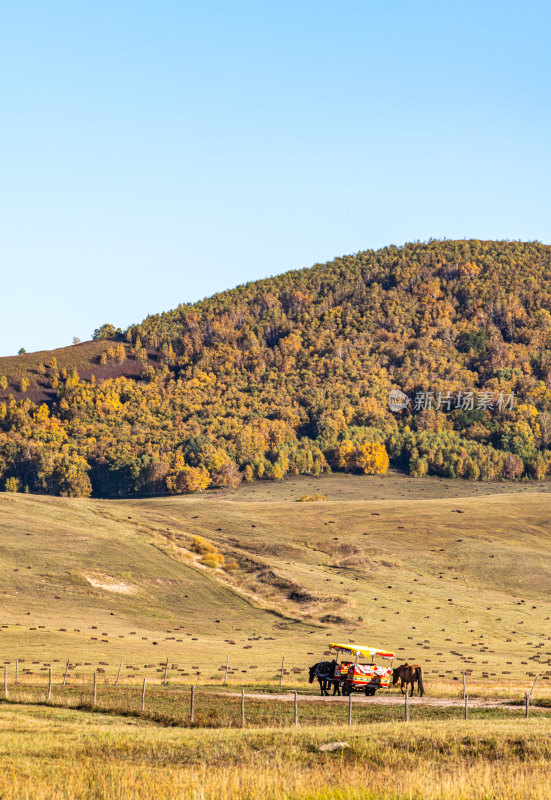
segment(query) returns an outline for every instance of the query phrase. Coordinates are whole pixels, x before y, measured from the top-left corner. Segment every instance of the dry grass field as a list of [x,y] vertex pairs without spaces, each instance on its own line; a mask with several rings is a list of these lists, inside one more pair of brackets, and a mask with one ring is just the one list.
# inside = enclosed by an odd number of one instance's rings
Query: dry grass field
[[[142,719],[73,709],[2,704],[0,708],[0,749],[3,768],[0,774],[0,796],[5,800],[65,800],[72,797],[81,800],[140,800],[149,796],[163,800],[253,800],[361,800],[546,800],[551,794],[551,743],[549,719],[456,721],[382,722],[372,722],[335,730],[333,726],[244,729],[188,729],[161,726]],[[347,748],[321,752],[319,746],[337,741],[346,742]]]
[[[519,703],[538,675],[532,703],[548,708],[551,700],[551,569],[549,484],[517,483],[473,484],[389,473],[386,477],[331,476],[245,485],[230,493],[127,501],[76,500],[0,493],[0,664],[6,664],[10,699],[0,705],[3,756],[0,798],[269,797],[310,798],[438,798],[548,798],[551,719],[547,710],[537,710],[525,721]],[[299,731],[292,725],[292,703],[247,700],[247,728],[241,731],[237,691],[313,694],[306,671],[334,639],[385,646],[424,666],[427,702],[412,704],[412,722],[402,723],[400,705],[358,702],[352,727],[347,727],[344,703],[302,703]],[[225,570],[202,565],[193,548],[193,536],[203,537],[225,555]],[[462,695],[462,669],[474,704],[469,721],[463,722],[460,711],[437,700]],[[201,698],[193,731],[188,726],[189,685],[196,684]],[[320,743],[345,739],[351,747],[332,753],[318,753]],[[148,712],[140,715],[140,682],[148,680]],[[53,669],[53,705],[43,705],[49,669]],[[220,697],[227,655],[230,659],[229,696]],[[98,707],[90,708],[92,672],[98,676]],[[301,496],[318,493],[328,498],[319,502],[297,502]],[[511,708],[491,709],[483,700],[507,701]],[[70,663],[67,686],[61,686],[67,659]],[[123,665],[119,687],[113,686],[121,660]],[[168,687],[162,686],[168,658]]]
[[[323,655],[330,639],[372,643],[396,650],[399,659],[423,663],[428,688],[458,688],[456,679],[465,668],[471,685],[526,687],[539,674],[539,692],[551,685],[551,561],[549,521],[551,502],[547,484],[472,484],[391,474],[383,478],[334,476],[239,487],[234,493],[131,501],[80,500],[0,494],[0,553],[2,612],[0,634],[3,658],[11,666],[19,658],[22,677],[41,679],[51,665],[57,673],[68,658],[76,675],[100,668],[108,679],[124,658],[124,678],[158,674],[168,657],[171,679],[207,683],[220,680],[220,669],[230,655],[231,682],[248,685],[273,681],[285,657],[285,683],[304,682],[305,668]],[[189,547],[195,534],[206,537],[235,567],[222,571],[201,565]],[[298,503],[296,499],[314,489],[328,498],[326,502]]]

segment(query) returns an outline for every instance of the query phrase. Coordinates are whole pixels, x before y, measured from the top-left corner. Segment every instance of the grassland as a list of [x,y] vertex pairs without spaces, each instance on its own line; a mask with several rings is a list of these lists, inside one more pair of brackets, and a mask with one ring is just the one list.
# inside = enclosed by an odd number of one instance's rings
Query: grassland
[[[243,487],[230,494],[128,501],[81,500],[0,494],[0,551],[2,611],[0,638],[5,662],[19,659],[23,677],[40,677],[69,658],[77,675],[98,667],[111,676],[123,658],[125,676],[157,675],[168,657],[172,678],[208,682],[218,679],[228,654],[234,683],[266,682],[276,677],[284,656],[287,683],[304,681],[306,667],[324,653],[330,639],[362,640],[395,649],[401,659],[423,663],[427,681],[453,681],[464,668],[471,679],[487,684],[530,684],[537,673],[542,690],[551,673],[551,563],[548,485],[498,484],[492,487],[395,475],[384,478],[336,477]],[[195,562],[189,548],[192,535],[203,535],[238,565],[233,571],[216,572]],[[311,485],[328,498],[324,503],[296,503]]]
[[[332,726],[243,729],[186,729],[160,726],[145,719],[63,708],[1,704],[0,709],[0,755],[4,768],[0,773],[0,796],[6,800],[59,800],[69,798],[114,800],[153,797],[168,800],[187,798],[247,800],[251,798],[310,800],[403,800],[422,797],[427,800],[545,800],[551,791],[549,718],[457,721],[441,720],[410,722],[371,722],[338,729]],[[320,745],[337,741],[346,742],[348,748],[320,753]]]
[[[455,679],[465,668],[472,686],[528,686],[538,674],[540,693],[551,681],[551,562],[548,485],[514,484],[479,485],[393,475],[383,478],[331,476],[316,481],[305,479],[280,484],[245,486],[230,494],[126,501],[73,500],[33,496],[0,494],[1,644],[4,662],[19,660],[22,679],[42,679],[51,665],[57,675],[68,658],[75,678],[99,667],[110,680],[124,658],[124,679],[161,676],[168,657],[172,681],[218,682],[228,654],[230,658],[230,681],[239,685],[276,681],[283,657],[287,685],[304,683],[306,667],[323,655],[331,639],[367,641],[397,650],[398,658],[423,663],[427,684],[457,686]],[[189,550],[192,535],[207,537],[238,567],[219,573],[198,564]],[[329,498],[324,503],[296,503],[312,487]]]
[[[0,662],[7,666],[9,701],[0,703],[0,798],[295,798],[317,800],[431,798],[496,800],[550,797],[551,669],[551,569],[549,484],[518,483],[481,484],[413,478],[394,473],[383,478],[339,476],[240,486],[235,492],[133,501],[76,500],[0,493]],[[427,698],[412,704],[410,725],[403,724],[397,689],[386,693],[389,702],[356,702],[353,725],[348,728],[346,702],[300,701],[300,728],[294,728],[293,704],[276,695],[315,693],[305,672],[334,639],[364,641],[395,649],[399,658],[424,664]],[[200,535],[219,548],[234,568],[221,571],[201,565],[190,543]],[[472,706],[468,722],[445,698],[461,697],[461,671],[465,669]],[[241,729],[239,689],[270,694],[273,700],[246,699],[246,729]],[[525,721],[520,703],[537,675],[532,717]],[[350,743],[344,751],[319,753],[319,744],[339,739]],[[189,686],[198,686],[195,722],[189,721]],[[319,492],[327,501],[299,504],[300,496]],[[147,709],[141,713],[140,684],[147,677]],[[96,707],[92,708],[92,672],[98,675]],[[45,703],[49,669],[53,675],[51,704]],[[222,686],[227,655],[231,659],[227,690]],[[61,686],[67,658],[70,662],[67,685]],[[120,685],[113,686],[122,659]],[[162,685],[168,658],[168,686]]]

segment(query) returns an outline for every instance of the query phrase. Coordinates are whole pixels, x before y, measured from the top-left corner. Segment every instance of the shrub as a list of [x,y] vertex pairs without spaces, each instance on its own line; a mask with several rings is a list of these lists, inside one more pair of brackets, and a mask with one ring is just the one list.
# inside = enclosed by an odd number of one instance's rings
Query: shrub
[[201,555],[215,554],[217,550],[216,546],[209,542],[201,536],[194,536],[192,540],[191,547],[192,551]]
[[194,536],[191,545],[190,549],[201,556],[200,561],[201,564],[215,569],[223,567],[225,562],[223,554],[219,552],[216,546],[212,543],[200,536]]
[[213,554],[210,554],[205,556],[200,559],[200,563],[211,568],[216,569],[219,565],[217,556]]

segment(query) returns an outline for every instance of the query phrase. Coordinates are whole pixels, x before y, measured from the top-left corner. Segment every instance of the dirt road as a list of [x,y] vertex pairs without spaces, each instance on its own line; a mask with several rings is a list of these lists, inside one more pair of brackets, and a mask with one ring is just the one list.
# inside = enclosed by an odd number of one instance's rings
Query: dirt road
[[[463,698],[437,698],[424,695],[424,697],[414,696],[409,698],[409,706],[454,707],[463,707],[464,703]],[[395,706],[404,704],[404,696],[396,695],[377,695],[370,697],[358,693],[353,695],[353,704],[366,704],[384,706]],[[469,697],[468,704],[469,708],[491,708],[513,710],[518,710],[523,706],[512,704],[506,701],[484,698]],[[245,698],[252,700],[294,702],[294,692],[276,694],[266,693],[253,693],[245,692]],[[297,699],[301,702],[316,702],[348,704],[348,697],[338,696],[322,696],[310,694],[299,694]],[[219,696],[241,697],[241,692],[216,692]],[[544,711],[547,707],[531,703],[530,708],[535,709],[542,708]]]

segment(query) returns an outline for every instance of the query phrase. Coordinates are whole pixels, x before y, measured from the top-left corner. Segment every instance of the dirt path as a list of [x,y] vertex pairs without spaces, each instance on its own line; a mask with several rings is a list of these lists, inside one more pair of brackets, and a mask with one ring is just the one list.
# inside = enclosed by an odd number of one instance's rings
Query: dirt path
[[[403,696],[390,695],[386,696],[382,695],[370,697],[358,693],[353,695],[353,704],[365,704],[385,706],[400,706],[404,704]],[[421,697],[409,697],[409,706],[416,706],[421,705],[435,707],[461,707],[465,704],[463,698],[447,698]],[[486,698],[474,698],[469,698],[468,704],[469,708],[497,708],[511,710],[520,710],[523,706],[510,704],[505,701],[493,700]],[[294,702],[294,696],[292,692],[279,694],[263,693],[252,693],[246,692],[245,697],[252,700]],[[323,696],[307,694],[299,694],[297,699],[301,702],[316,702],[348,704],[348,697],[338,696]],[[241,692],[216,692],[220,696],[241,697]],[[531,704],[529,708],[546,710],[548,707]]]

